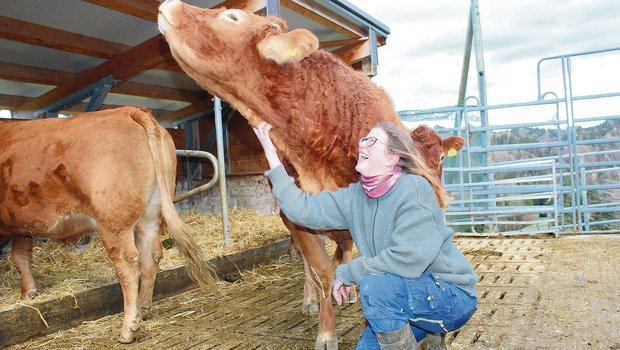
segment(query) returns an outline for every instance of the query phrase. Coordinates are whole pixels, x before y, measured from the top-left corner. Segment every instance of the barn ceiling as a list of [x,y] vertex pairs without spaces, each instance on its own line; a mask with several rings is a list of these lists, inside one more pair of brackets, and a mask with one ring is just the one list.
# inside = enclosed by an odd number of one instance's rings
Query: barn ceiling
[[[152,0],[0,0],[0,100],[0,109],[10,109],[14,117],[25,118],[37,117],[49,112],[72,113],[86,110],[89,99],[89,93],[110,79],[117,83],[104,98],[102,108],[112,108],[121,105],[141,105],[153,110],[153,114],[163,123],[172,123],[212,107],[211,97],[186,76],[173,60],[165,41],[157,29],[157,11],[160,1]],[[259,14],[278,13],[287,22],[290,29],[307,28],[317,35],[324,49],[332,51],[354,67],[372,76],[376,62],[376,47],[384,44],[389,31],[385,25],[343,0],[186,0],[191,4],[202,7],[250,8]]]

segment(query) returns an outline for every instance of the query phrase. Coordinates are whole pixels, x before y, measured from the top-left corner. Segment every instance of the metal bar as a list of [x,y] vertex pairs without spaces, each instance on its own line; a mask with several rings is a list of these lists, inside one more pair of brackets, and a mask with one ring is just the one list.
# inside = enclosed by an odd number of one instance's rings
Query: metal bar
[[554,219],[538,219],[536,220],[520,221],[514,220],[516,221],[508,220],[486,220],[464,221],[458,221],[452,220],[449,225],[452,226],[464,226],[484,224],[518,224],[527,225],[542,224],[546,224],[553,223]]
[[539,100],[542,98],[541,87],[541,79],[540,68],[542,63],[546,61],[558,59],[562,59],[563,60],[569,57],[573,57],[603,53],[607,52],[618,51],[620,50],[620,46],[616,48],[613,48],[596,50],[579,52],[570,54],[551,56],[546,57],[540,60],[537,64],[537,74],[538,96]]
[[553,187],[553,200],[554,214],[555,236],[558,237],[560,232],[559,233],[558,222],[558,211],[559,211],[557,202],[557,198],[558,192],[557,193],[556,170],[555,163],[554,161],[552,169]]
[[596,144],[613,143],[620,142],[620,138],[610,138],[608,139],[600,139],[586,140],[582,140],[576,141],[577,146],[578,145],[592,145]]
[[[464,51],[462,68],[461,73],[461,78],[459,88],[457,103],[458,106],[462,106],[464,103],[468,78],[468,73],[469,71],[471,54],[473,33],[472,22],[472,12],[470,9],[468,16],[468,21],[466,34]],[[455,126],[458,126],[455,121]]]
[[116,82],[112,80],[113,81],[107,81],[103,82],[102,86],[99,87],[95,90],[90,98],[88,103],[85,109],[86,112],[95,111],[100,109],[102,105],[104,100],[108,94],[111,88],[116,85]]
[[219,173],[218,175],[220,180],[219,183],[222,217],[224,240],[224,246],[229,248],[231,241],[230,236],[228,212],[226,182],[224,156],[223,129],[222,117],[221,110],[222,110],[220,97],[215,96],[214,100],[215,122],[217,137],[216,141],[217,145],[217,156],[219,165],[218,167]]
[[208,183],[188,191],[182,194],[178,195],[173,198],[174,203],[184,200],[195,195],[203,192],[209,189],[214,186],[218,179],[219,175],[217,158],[210,153],[209,152],[193,150],[176,150],[177,156],[196,157],[209,159],[213,166],[214,170],[214,174],[212,179]]
[[576,174],[575,158],[577,153],[575,144],[576,140],[576,134],[572,105],[572,88],[570,80],[570,76],[571,72],[570,67],[570,60],[566,57],[562,57],[562,71],[564,95],[566,97],[565,102],[565,106],[568,125],[567,131],[568,131],[569,152],[572,156],[567,159],[569,159],[570,173],[570,184],[572,188],[571,193],[571,202],[573,210],[573,219],[574,231],[581,232],[581,217],[578,210],[580,205],[579,198],[578,180]]
[[266,5],[267,11],[267,15],[271,15],[279,17],[281,17],[281,13],[280,2],[279,0],[267,0],[267,7]]

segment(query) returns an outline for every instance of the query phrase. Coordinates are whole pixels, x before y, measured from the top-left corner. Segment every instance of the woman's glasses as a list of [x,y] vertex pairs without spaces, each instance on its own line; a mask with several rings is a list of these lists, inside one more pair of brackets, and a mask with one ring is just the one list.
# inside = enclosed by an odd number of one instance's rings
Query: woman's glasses
[[366,147],[370,147],[374,145],[377,141],[380,143],[384,143],[375,137],[371,136],[365,136],[360,139],[359,142],[360,145],[365,144]]

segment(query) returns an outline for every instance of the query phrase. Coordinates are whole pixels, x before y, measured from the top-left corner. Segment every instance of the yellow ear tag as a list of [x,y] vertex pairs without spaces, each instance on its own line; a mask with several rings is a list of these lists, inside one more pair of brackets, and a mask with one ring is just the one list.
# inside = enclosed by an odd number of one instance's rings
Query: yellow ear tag
[[295,49],[286,49],[286,54],[287,56],[292,58],[293,57],[297,56],[297,50]]
[[457,150],[454,148],[450,148],[447,154],[448,157],[453,157],[457,155]]

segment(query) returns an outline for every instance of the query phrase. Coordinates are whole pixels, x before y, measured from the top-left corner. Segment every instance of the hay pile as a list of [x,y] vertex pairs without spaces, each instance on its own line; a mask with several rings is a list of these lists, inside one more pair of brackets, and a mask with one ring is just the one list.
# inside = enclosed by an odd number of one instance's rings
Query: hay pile
[[[100,241],[96,239],[82,252],[76,251],[73,246],[55,242],[46,243],[34,242],[32,271],[39,293],[33,301],[38,302],[72,295],[79,291],[116,282],[114,270]],[[229,248],[223,246],[223,227],[220,215],[208,215],[194,212],[186,213],[180,216],[194,231],[194,240],[205,252],[208,257],[219,256],[241,251],[267,244],[289,236],[288,231],[278,215],[262,215],[249,211],[231,210],[229,214],[231,244]],[[19,275],[11,261],[0,259],[0,310],[16,307],[20,296]],[[160,270],[168,269],[182,265],[182,260],[175,248],[164,250],[164,257],[160,264]],[[163,238],[168,238],[166,233]]]

